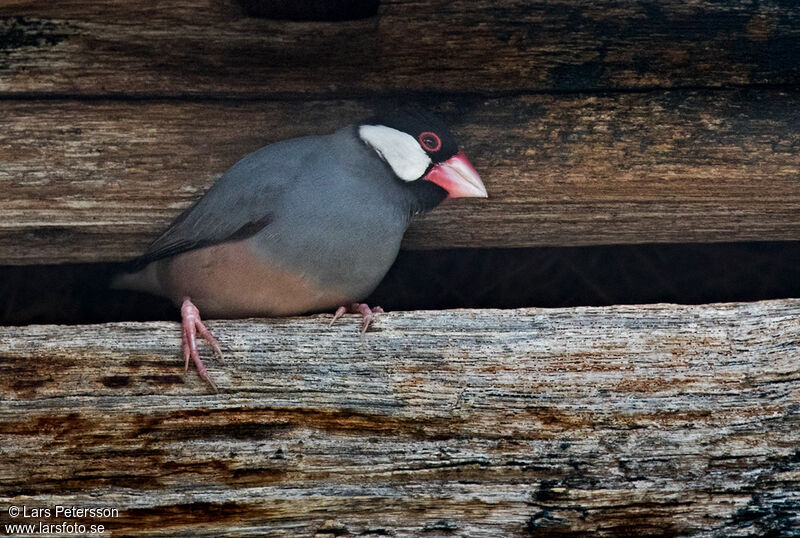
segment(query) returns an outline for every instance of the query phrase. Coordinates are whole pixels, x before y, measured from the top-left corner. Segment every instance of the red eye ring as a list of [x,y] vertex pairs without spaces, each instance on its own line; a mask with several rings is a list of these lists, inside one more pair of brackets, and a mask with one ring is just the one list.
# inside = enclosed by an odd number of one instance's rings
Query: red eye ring
[[[432,132],[423,132],[419,135],[418,139],[422,147],[428,151],[433,152],[440,150],[442,146],[442,142],[439,136]],[[432,137],[433,141],[430,141]]]

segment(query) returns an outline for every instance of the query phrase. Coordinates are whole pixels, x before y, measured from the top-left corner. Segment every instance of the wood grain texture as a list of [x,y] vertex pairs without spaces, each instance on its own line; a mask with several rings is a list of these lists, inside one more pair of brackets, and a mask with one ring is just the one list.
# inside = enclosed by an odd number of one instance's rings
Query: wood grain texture
[[697,306],[655,305],[599,308],[400,312],[383,315],[373,330],[360,338],[353,315],[328,329],[328,317],[210,322],[227,359],[206,361],[222,392],[212,395],[193,371],[183,375],[176,322],[0,328],[0,521],[8,523],[6,506],[105,506],[120,510],[117,519],[79,518],[83,524],[106,523],[115,535],[266,535],[511,536],[598,535],[790,536],[800,526],[800,299]]
[[[713,92],[686,91],[594,96],[543,95],[490,99],[458,97],[438,107],[453,124],[465,150],[485,180],[490,196],[489,200],[462,200],[445,205],[411,225],[404,248],[570,245],[657,242],[691,242],[800,239],[800,93],[771,90],[736,90]],[[313,133],[325,133],[366,116],[391,101],[364,100],[256,102],[88,102],[55,100],[7,102],[0,123],[0,259],[7,264],[121,260],[138,256],[181,210],[200,197],[222,172],[247,153],[273,141]]]
[[492,94],[520,91],[571,90],[800,83],[800,12],[794,2],[778,0],[746,0],[686,2],[681,0],[576,2],[567,0],[431,1],[401,0],[381,2],[378,16],[364,20],[326,23],[278,21],[247,17],[234,0],[151,2],[147,0],[107,0],[102,2],[13,0],[0,3],[0,94],[215,96],[334,95],[418,92],[477,92]]

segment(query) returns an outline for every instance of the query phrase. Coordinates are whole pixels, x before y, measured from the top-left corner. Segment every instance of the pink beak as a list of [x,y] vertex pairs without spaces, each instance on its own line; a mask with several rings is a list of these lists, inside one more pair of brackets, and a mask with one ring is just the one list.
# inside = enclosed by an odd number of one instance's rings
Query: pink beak
[[471,197],[488,198],[486,189],[477,172],[461,151],[447,160],[434,166],[424,179],[431,181],[444,189],[448,192],[448,198]]

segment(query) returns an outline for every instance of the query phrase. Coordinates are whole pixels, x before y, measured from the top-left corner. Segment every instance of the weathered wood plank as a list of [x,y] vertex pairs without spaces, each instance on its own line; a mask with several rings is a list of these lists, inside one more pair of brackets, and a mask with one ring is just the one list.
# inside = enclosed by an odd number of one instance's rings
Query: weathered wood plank
[[102,2],[17,0],[0,4],[0,92],[8,94],[156,95],[257,96],[281,94],[342,95],[367,92],[395,93],[410,91],[480,92],[489,94],[523,91],[800,83],[800,12],[794,2],[771,0],[699,1],[663,0],[652,2],[605,0],[589,2],[562,0],[514,1],[382,1],[379,16],[359,21],[324,23],[273,21],[244,16],[234,0],[151,2],[147,0],[107,0]]
[[117,535],[145,534],[218,536],[223,534],[312,535],[317,532],[403,536],[631,535],[776,536],[798,531],[800,507],[800,299],[756,303],[691,306],[660,305],[593,308],[414,312],[391,313],[380,319],[374,330],[360,338],[353,316],[329,330],[328,317],[210,322],[222,343],[227,360],[207,362],[222,391],[212,395],[194,372],[182,374],[177,323],[0,327],[0,521],[8,523],[7,507],[102,506],[119,509],[118,518],[73,518],[84,524],[103,523]]
[[[800,239],[800,93],[769,90],[710,92],[687,91],[603,96],[533,96],[490,99],[456,98],[441,105],[489,189],[489,200],[461,201],[438,209],[411,227],[405,248],[562,245]],[[7,102],[0,123],[0,259],[7,264],[128,259],[141,253],[181,210],[198,198],[225,169],[246,153],[275,140],[311,133],[325,133],[370,114],[376,101],[178,102],[55,101]]]

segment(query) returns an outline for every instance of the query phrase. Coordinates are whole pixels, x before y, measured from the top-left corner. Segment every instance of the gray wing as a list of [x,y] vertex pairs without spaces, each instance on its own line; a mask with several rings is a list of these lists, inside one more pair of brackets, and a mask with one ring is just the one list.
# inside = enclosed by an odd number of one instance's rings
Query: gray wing
[[200,200],[181,214],[160,237],[153,242],[136,265],[143,265],[159,259],[170,257],[192,250],[225,242],[244,239],[253,235],[269,225],[276,217],[279,210],[279,199],[283,191],[303,173],[303,161],[318,148],[321,137],[304,137],[272,144],[247,155],[227,171]]

